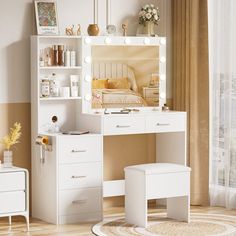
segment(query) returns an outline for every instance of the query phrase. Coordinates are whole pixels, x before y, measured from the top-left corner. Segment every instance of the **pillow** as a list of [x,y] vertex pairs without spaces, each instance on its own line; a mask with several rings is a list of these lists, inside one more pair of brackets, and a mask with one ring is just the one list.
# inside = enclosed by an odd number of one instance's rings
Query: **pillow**
[[93,79],[92,82],[92,89],[107,89],[108,87],[108,79]]
[[108,79],[108,88],[111,89],[130,89],[130,84],[128,80],[128,78],[124,77],[126,78],[118,78],[112,79]]

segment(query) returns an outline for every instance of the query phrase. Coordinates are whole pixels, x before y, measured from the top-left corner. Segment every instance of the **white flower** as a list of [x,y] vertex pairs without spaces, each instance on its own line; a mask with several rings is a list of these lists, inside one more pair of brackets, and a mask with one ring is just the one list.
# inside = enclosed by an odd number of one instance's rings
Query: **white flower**
[[153,11],[149,8],[148,11],[150,13]]
[[154,19],[157,20],[158,20],[158,16],[156,15],[154,15]]
[[153,14],[156,14],[158,12],[156,11],[158,10],[154,9],[152,10]]
[[145,11],[148,7],[149,9],[149,5],[145,5],[144,7]]
[[150,4],[150,7],[154,8],[154,5],[152,4]]
[[146,16],[147,19],[149,19],[153,16],[149,13],[147,13]]
[[140,11],[139,14],[139,16],[144,16],[145,15],[145,11]]

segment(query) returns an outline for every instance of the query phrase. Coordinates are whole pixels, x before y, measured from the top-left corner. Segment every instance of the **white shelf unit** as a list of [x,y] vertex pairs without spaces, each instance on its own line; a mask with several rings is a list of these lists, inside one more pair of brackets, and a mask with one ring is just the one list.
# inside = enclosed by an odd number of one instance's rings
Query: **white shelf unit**
[[[98,134],[74,135],[65,135],[58,133],[50,133],[49,128],[52,123],[52,116],[57,116],[59,125],[62,131],[68,131],[77,130],[78,126],[79,115],[76,111],[81,104],[81,90],[78,97],[40,97],[40,79],[45,76],[49,76],[55,72],[60,82],[61,86],[70,86],[70,75],[77,75],[81,78],[81,54],[82,48],[81,37],[53,36],[32,36],[31,41],[31,127],[32,159],[31,163],[32,177],[32,216],[47,222],[56,224],[75,223],[83,221],[98,221],[102,219],[102,182],[103,176],[102,153],[102,136]],[[70,49],[75,50],[77,55],[77,63],[75,67],[54,66],[40,67],[39,64],[40,50],[53,45],[68,45]],[[51,151],[43,151],[42,146],[34,144],[38,135],[44,135],[48,136],[51,147]],[[45,161],[41,161],[43,156]]]

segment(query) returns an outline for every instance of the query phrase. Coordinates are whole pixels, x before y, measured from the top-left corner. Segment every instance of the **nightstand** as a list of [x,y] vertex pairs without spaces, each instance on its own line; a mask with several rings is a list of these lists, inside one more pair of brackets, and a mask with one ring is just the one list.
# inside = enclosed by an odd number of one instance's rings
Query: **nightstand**
[[1,167],[0,170],[0,217],[9,217],[9,224],[11,225],[11,216],[21,215],[25,217],[27,225],[27,229],[29,232],[29,196],[28,192],[29,187],[28,172],[26,169],[16,167],[8,168]]
[[158,106],[159,104],[159,88],[157,87],[143,87],[143,97],[146,101],[149,106]]

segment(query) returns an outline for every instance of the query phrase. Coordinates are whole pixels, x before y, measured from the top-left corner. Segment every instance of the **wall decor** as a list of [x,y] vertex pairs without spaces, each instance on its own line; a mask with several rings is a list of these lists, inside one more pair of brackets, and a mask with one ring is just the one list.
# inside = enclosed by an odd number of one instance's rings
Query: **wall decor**
[[54,0],[35,0],[35,12],[37,29],[37,33],[40,35],[43,34],[41,35],[59,34],[58,18],[57,13],[57,2]]

